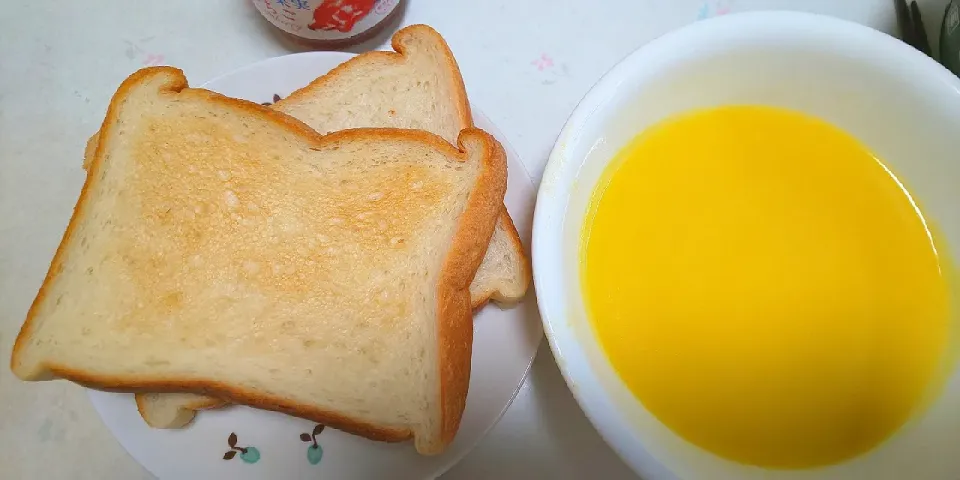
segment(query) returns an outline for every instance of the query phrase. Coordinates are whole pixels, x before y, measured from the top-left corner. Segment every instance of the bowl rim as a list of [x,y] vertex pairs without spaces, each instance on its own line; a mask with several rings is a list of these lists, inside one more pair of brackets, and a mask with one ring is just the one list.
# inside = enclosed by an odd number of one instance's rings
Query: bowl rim
[[[579,176],[579,171],[571,175],[568,171],[571,167],[580,170],[583,158],[572,158],[571,154],[583,140],[581,134],[608,102],[614,91],[653,58],[670,54],[662,52],[680,45],[695,43],[709,34],[712,41],[723,41],[723,36],[757,26],[800,25],[811,27],[811,35],[833,37],[844,41],[854,38],[876,52],[882,52],[882,61],[890,64],[905,63],[920,75],[931,77],[960,95],[960,79],[942,65],[894,37],[862,24],[830,16],[796,11],[755,11],[722,16],[692,23],[662,35],[628,54],[599,79],[576,106],[562,128],[550,153],[538,191],[533,221],[532,246],[533,278],[545,336],[566,383],[583,411],[600,435],[635,472],[651,479],[678,478],[675,474],[646,450],[624,420],[623,413],[611,408],[610,392],[600,388],[584,388],[585,384],[600,387],[597,371],[589,365],[568,322],[562,276],[563,227],[571,189]],[[572,362],[580,362],[585,366],[573,372]]]

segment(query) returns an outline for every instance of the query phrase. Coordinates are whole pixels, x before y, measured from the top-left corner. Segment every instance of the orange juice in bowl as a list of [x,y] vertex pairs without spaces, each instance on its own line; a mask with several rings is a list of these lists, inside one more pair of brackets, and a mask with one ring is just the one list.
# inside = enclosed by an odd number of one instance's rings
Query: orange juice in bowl
[[960,81],[932,60],[867,27],[813,15],[773,12],[735,15],[694,25],[667,35],[634,53],[611,71],[588,94],[568,122],[551,157],[538,200],[534,230],[534,272],[546,332],[568,384],[602,435],[644,478],[891,478],[959,478],[960,462],[948,452],[960,439],[960,380],[956,372],[957,320],[954,252],[960,247],[960,200],[953,187],[960,179],[948,132],[960,129]]

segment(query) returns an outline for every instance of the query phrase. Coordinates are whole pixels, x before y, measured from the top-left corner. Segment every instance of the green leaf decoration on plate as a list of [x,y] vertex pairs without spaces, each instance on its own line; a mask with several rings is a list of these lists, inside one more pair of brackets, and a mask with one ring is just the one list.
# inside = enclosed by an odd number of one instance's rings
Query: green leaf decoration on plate
[[314,428],[311,434],[305,433],[301,433],[299,437],[302,442],[310,442],[311,444],[307,450],[307,458],[309,463],[316,466],[322,460],[323,454],[323,449],[317,442],[316,438],[325,429],[324,425],[318,424]]
[[227,443],[230,448],[223,456],[223,460],[230,460],[237,456],[239,451],[239,458],[244,462],[250,464],[257,463],[260,459],[260,451],[255,447],[237,447],[238,438],[236,434],[232,432],[228,437]]

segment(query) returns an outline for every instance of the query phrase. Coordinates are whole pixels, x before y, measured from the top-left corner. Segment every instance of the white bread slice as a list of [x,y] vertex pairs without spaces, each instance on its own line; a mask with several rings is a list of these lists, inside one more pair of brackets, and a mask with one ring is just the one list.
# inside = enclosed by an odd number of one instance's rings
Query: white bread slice
[[[436,134],[455,144],[459,131],[473,126],[463,81],[455,60],[443,38],[433,29],[424,25],[414,25],[401,30],[393,36],[393,46],[396,52],[370,52],[359,55],[276,103],[271,107],[299,119],[321,134],[352,128],[385,127],[420,129]],[[489,299],[502,303],[516,302],[523,297],[531,279],[530,267],[512,219],[504,209],[480,267],[470,287],[473,306],[480,309]],[[148,424],[156,428],[183,428],[193,419],[191,405],[222,405],[215,399],[184,393],[168,399],[163,395],[137,395],[138,410]],[[94,146],[88,145],[87,157],[91,157]]]
[[496,140],[475,128],[460,133],[461,152],[427,132],[365,128],[321,136],[293,118],[258,105],[187,87],[180,70],[158,67],[141,70],[126,80],[112,100],[83,190],[67,231],[14,346],[10,368],[24,380],[63,378],[103,390],[205,393],[229,401],[292,414],[377,440],[397,441],[413,437],[419,453],[438,453],[451,441],[459,425],[469,381],[472,328],[469,287],[493,233],[506,185],[505,155]]
[[[427,25],[412,25],[400,30],[393,36],[392,43],[395,52],[376,51],[360,54],[271,106],[302,121],[321,134],[354,128],[385,127],[423,130],[440,136],[455,145],[460,131],[473,126],[469,104],[461,75],[454,56],[440,34]],[[515,303],[524,297],[532,278],[529,262],[512,219],[504,208],[485,257],[471,286],[471,301],[476,310],[492,299],[501,304]],[[96,134],[88,141],[84,164],[86,169],[98,142]]]
[[[443,38],[433,29],[424,25],[414,25],[401,30],[393,36],[395,52],[370,52],[359,55],[276,103],[271,107],[297,118],[322,134],[351,128],[386,127],[421,129],[441,136],[454,144],[460,131],[473,125],[469,105],[458,66]],[[511,218],[504,208],[483,261],[471,285],[471,300],[476,310],[491,299],[499,303],[514,303],[523,297],[531,279],[529,263]],[[137,395],[138,410],[148,424],[156,428],[182,428],[192,420],[190,405],[223,405],[215,399],[189,394],[177,395],[175,399],[168,399],[161,395]],[[86,158],[91,158],[96,145],[96,135],[88,142]]]

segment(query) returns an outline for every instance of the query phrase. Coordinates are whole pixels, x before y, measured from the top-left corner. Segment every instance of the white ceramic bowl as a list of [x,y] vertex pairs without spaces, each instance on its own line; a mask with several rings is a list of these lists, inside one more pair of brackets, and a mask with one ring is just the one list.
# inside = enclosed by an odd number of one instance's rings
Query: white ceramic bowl
[[859,138],[901,175],[938,226],[955,260],[960,252],[960,80],[934,61],[888,35],[860,25],[823,16],[785,12],[760,12],[727,16],[697,23],[666,35],[637,50],[606,74],[579,104],[559,136],[540,187],[534,221],[533,258],[536,288],[547,338],[570,389],[600,433],[635,471],[648,480],[682,478],[719,480],[731,478],[800,479],[960,479],[960,376],[955,372],[938,400],[881,446],[857,458],[835,466],[801,471],[764,471],[720,459],[684,441],[660,424],[631,394],[608,363],[587,320],[580,289],[578,255],[581,228],[591,192],[601,172],[622,146],[646,127],[676,112],[725,104],[764,104],[797,109],[827,120]]

